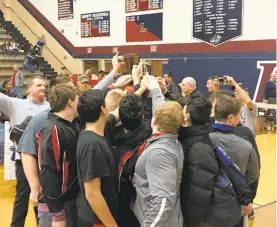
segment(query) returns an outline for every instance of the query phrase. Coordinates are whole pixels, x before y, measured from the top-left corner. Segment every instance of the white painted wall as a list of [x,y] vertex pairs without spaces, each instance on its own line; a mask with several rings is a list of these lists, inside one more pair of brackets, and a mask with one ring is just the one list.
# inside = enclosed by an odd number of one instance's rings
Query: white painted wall
[[[175,43],[188,43],[199,42],[192,38],[192,6],[193,0],[164,0],[164,9],[155,11],[148,11],[125,14],[125,0],[80,0],[74,1],[74,19],[68,20],[58,20],[58,6],[57,1],[51,5],[49,1],[41,0],[29,0],[57,29],[64,29],[64,35],[76,46],[112,46],[144,44]],[[276,7],[276,0],[244,0],[244,11],[243,32],[243,36],[235,40],[251,40],[276,39],[277,35],[276,22],[276,16],[277,12]],[[163,41],[153,42],[126,43],[125,38],[125,21],[127,15],[140,14],[147,14],[152,12],[163,12]],[[111,37],[80,38],[80,15],[86,13],[100,12],[103,11],[111,11]]]

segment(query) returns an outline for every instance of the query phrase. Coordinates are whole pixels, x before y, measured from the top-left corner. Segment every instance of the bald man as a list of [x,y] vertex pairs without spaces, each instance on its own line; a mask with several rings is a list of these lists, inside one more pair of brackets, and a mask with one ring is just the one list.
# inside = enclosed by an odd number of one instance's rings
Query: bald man
[[203,96],[196,88],[196,81],[191,77],[185,77],[179,85],[181,89],[181,94],[179,94],[175,95],[168,92],[168,90],[165,90],[167,91],[163,93],[165,98],[171,100],[179,102],[182,106],[185,106],[187,103],[189,97],[193,95]]
[[185,77],[179,85],[181,88],[183,96],[186,97],[193,95],[201,95],[201,93],[197,91],[196,86],[196,81],[191,77]]

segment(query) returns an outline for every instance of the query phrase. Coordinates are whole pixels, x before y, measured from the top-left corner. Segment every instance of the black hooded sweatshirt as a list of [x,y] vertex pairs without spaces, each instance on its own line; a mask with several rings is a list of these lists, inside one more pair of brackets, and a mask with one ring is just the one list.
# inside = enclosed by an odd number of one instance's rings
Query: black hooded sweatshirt
[[[151,136],[152,130],[150,125],[150,121],[142,121],[141,125],[137,128],[131,131],[124,130],[123,125],[120,130],[119,128],[113,138],[115,147],[114,154],[117,166],[118,166],[121,159],[128,151],[133,151],[144,143],[145,140]],[[119,218],[118,222],[120,227],[139,227],[140,225],[131,209],[130,210],[130,205],[132,202],[132,198],[130,195],[130,191],[133,190],[133,185],[130,185],[130,181],[128,179],[128,175],[124,176],[124,173],[122,173],[120,178],[119,203]]]

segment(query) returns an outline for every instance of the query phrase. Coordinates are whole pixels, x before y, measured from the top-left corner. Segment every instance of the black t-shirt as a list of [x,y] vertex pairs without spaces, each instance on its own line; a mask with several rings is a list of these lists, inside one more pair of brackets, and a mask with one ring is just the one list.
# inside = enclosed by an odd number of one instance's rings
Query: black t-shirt
[[117,220],[117,211],[118,207],[117,194],[118,189],[117,186],[117,182],[116,167],[113,155],[105,137],[97,134],[91,131],[82,131],[79,136],[77,150],[77,165],[78,179],[80,190],[76,201],[78,212],[78,217],[83,220],[93,224],[102,224],[102,223],[97,216],[93,211],[88,202],[85,196],[84,182],[97,178],[101,178],[101,191],[113,217]]

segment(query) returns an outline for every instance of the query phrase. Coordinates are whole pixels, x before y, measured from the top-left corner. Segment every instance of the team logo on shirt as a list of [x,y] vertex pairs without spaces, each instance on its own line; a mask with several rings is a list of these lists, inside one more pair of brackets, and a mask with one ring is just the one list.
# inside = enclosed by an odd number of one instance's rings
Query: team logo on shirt
[[257,68],[260,69],[260,72],[258,80],[255,91],[254,97],[254,101],[259,102],[263,101],[263,97],[264,87],[265,83],[270,79],[271,72],[272,73],[277,71],[277,61],[257,61]]

